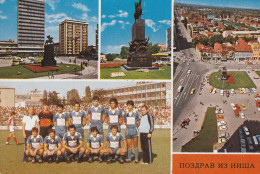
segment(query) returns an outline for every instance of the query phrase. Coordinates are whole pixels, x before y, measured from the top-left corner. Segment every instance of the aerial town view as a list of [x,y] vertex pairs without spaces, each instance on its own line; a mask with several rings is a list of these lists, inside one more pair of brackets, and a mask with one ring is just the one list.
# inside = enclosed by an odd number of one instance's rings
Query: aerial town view
[[102,16],[101,17],[101,46],[102,44],[100,59],[100,69],[101,79],[167,79],[171,79],[171,46],[170,42],[171,34],[171,1],[168,0],[164,3],[154,0],[146,1],[148,0],[138,0],[132,1],[124,0],[122,1],[102,1],[101,12]]
[[47,1],[43,0],[31,1],[26,0],[8,1],[1,1],[1,7],[0,26],[1,30],[0,41],[0,78],[5,79],[26,79],[30,78],[47,79],[98,79],[97,68],[97,57],[98,29],[98,1],[93,0],[87,1],[80,0],[76,2],[70,1],[63,2],[59,1]]
[[219,152],[223,153],[234,152],[259,152],[260,148],[260,90],[260,18],[259,1],[253,1],[249,3],[246,1],[225,1],[225,3],[205,0],[203,5],[193,1],[186,2],[185,0],[175,2],[174,9],[174,74],[173,78],[174,82],[173,93],[173,152]]

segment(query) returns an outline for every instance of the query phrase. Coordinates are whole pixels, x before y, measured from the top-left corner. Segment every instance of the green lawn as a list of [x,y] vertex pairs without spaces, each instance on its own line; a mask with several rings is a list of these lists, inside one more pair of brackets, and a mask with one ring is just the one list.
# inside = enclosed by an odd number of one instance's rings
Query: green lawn
[[[48,72],[35,73],[28,69],[23,67],[24,66],[13,66],[9,67],[4,67],[0,68],[0,78],[5,79],[23,79],[34,78],[39,77],[48,76]],[[60,70],[56,72],[55,70],[54,72],[54,76],[58,74],[62,74],[71,73],[75,72],[75,67],[76,69],[76,71],[80,71],[80,66],[68,64],[58,64],[58,68],[60,68]],[[17,75],[18,70],[20,73],[21,71],[21,75]],[[51,73],[50,74],[51,76]]]
[[260,78],[260,71],[256,71],[256,72]]
[[[11,145],[8,146],[4,144],[8,135],[8,131],[0,131],[0,152],[1,156],[0,161],[0,174],[19,174],[24,173],[28,174],[35,173],[39,174],[54,173],[90,173],[108,174],[113,173],[125,173],[123,174],[132,173],[140,173],[159,174],[157,173],[166,174],[170,174],[170,130],[155,130],[153,134],[152,141],[152,151],[154,155],[154,162],[150,165],[141,165],[140,161],[137,165],[133,162],[129,164],[120,164],[117,162],[112,164],[102,163],[101,164],[96,161],[91,164],[87,162],[83,162],[79,164],[75,162],[69,164],[62,162],[58,164],[54,163],[50,164],[46,163],[40,164],[33,164],[30,162],[24,164],[22,161],[23,155],[23,151],[24,145],[14,145],[14,141],[12,138],[10,141]],[[17,136],[18,141],[22,142],[22,136],[21,131],[17,131]],[[139,143],[139,149],[141,153],[141,148]],[[84,132],[87,134],[87,131]],[[86,134],[85,139],[86,141]]]
[[206,113],[201,130],[199,135],[193,139],[183,146],[182,147],[182,152],[213,152],[213,145],[218,142],[218,137],[217,122],[215,112],[216,107],[211,107],[207,109]]
[[110,77],[110,74],[113,72],[122,72],[121,69],[122,68],[102,68],[101,71],[101,79],[171,79],[171,67],[169,66],[163,66],[159,68],[161,69],[157,71],[141,72],[133,71],[129,71],[125,72],[126,76],[122,77],[113,77],[115,78]]
[[232,73],[235,79],[235,84],[228,84],[224,83],[224,86],[223,83],[223,82],[218,80],[222,73],[220,72],[216,72],[211,74],[209,78],[210,84],[211,85],[216,88],[221,89],[222,89],[222,85],[223,85],[223,89],[230,89],[247,88],[256,88],[255,84],[245,71],[232,71],[227,73]]

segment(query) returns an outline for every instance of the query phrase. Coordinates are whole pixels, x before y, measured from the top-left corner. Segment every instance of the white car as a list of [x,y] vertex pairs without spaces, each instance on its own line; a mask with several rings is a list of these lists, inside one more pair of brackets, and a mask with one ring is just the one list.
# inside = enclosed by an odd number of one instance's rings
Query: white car
[[227,130],[228,129],[227,126],[221,126],[220,125],[219,130]]
[[233,110],[236,110],[237,109],[234,103],[231,103],[231,106]]
[[187,70],[189,71],[186,73],[191,74],[191,70]]
[[249,132],[248,128],[245,126],[243,126],[243,129],[246,135],[249,136],[250,133]]
[[260,106],[258,109],[259,113],[260,111]]
[[224,96],[224,90],[221,90],[220,95],[223,96]]
[[216,109],[215,112],[215,114],[223,114],[224,112],[224,111],[220,109]]
[[245,88],[242,88],[243,93],[247,93],[246,92]]
[[252,88],[253,92],[256,93],[257,93],[257,90],[254,88]]
[[240,114],[241,118],[245,119],[243,118],[245,118],[245,114],[243,113]]
[[232,90],[231,88],[231,94],[234,94],[235,93],[233,88]]
[[212,91],[212,92],[214,95],[217,91],[215,87]]
[[224,143],[226,142],[226,138],[219,138],[218,141],[219,144]]

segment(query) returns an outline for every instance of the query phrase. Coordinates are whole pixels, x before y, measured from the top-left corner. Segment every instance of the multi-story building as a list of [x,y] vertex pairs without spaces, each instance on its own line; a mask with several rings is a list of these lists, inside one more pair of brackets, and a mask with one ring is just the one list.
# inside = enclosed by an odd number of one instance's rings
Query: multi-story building
[[166,32],[166,38],[167,42],[166,40],[167,44],[168,45],[166,45],[168,50],[171,50],[171,39],[172,41],[171,34],[171,28],[168,28]]
[[256,37],[254,38],[260,37],[260,30],[256,31],[232,31],[231,34],[233,37],[237,37],[236,36],[240,38],[246,37],[247,38]]
[[34,106],[39,107],[37,106],[42,106],[43,94],[43,92],[42,91],[38,91],[36,88],[35,90],[31,91],[26,94],[22,95],[15,95],[15,106],[18,107],[23,107]]
[[3,107],[14,107],[15,105],[15,90],[14,88],[4,87],[0,87],[0,106]]
[[251,46],[246,43],[248,42],[246,42],[242,39],[240,37],[240,40],[239,38],[234,46],[235,50],[235,60],[238,61],[245,60],[249,60],[252,56],[252,50]]
[[77,55],[82,51],[87,49],[88,45],[88,25],[86,22],[71,20],[65,20],[59,24],[59,36],[60,50],[60,54],[63,55]]
[[10,39],[9,41],[0,41],[0,57],[3,57],[7,56],[16,55],[17,53],[17,43]]
[[125,104],[129,100],[133,100],[137,106],[143,105],[145,104],[149,106],[157,106],[155,105],[170,107],[171,105],[171,84],[166,82],[145,82],[141,83],[136,83],[136,85],[130,86],[121,87],[110,89],[105,89],[105,98],[108,102],[111,97],[115,97],[118,98],[119,104]]
[[45,0],[18,0],[18,4],[17,23],[17,35],[18,51],[18,55],[23,56],[34,56],[43,55],[44,37],[44,33],[45,11]]
[[252,50],[252,55],[251,60],[254,60],[258,62],[260,61],[260,43],[258,42],[250,42],[249,45],[251,46]]

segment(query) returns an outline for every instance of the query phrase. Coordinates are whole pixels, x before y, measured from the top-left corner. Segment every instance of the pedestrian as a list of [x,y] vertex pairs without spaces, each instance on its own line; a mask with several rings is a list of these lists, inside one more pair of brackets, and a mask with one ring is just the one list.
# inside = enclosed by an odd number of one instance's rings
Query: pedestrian
[[31,134],[32,136],[31,132],[32,128],[37,127],[40,131],[39,119],[37,115],[35,115],[34,107],[33,106],[29,106],[28,111],[28,115],[23,117],[22,122],[22,131],[25,143],[24,155],[23,162],[27,162],[28,159],[27,158],[25,153],[27,144],[27,139]]
[[151,141],[152,133],[154,129],[154,121],[152,115],[149,113],[148,108],[146,105],[143,105],[141,109],[141,115],[142,113],[139,129],[140,133],[140,137],[141,147],[143,154],[143,163],[141,164],[151,164],[152,162],[152,145]]

